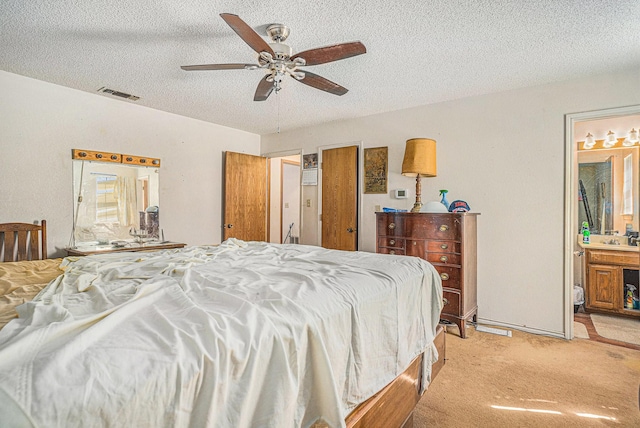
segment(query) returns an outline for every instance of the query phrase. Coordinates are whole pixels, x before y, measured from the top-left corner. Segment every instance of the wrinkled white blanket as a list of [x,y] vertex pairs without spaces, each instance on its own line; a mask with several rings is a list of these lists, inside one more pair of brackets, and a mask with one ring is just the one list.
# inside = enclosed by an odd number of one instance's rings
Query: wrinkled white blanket
[[230,240],[216,247],[198,247],[149,253],[115,253],[64,260],[65,274],[53,281],[32,301],[18,308],[19,316],[0,331],[0,418],[25,426],[56,427],[307,427],[320,419],[332,427],[344,426],[344,419],[350,411],[400,374],[419,353],[425,352],[427,376],[430,372],[430,360],[438,357],[432,344],[441,309],[442,293],[440,280],[433,266],[418,258],[332,250],[300,245],[278,245]]

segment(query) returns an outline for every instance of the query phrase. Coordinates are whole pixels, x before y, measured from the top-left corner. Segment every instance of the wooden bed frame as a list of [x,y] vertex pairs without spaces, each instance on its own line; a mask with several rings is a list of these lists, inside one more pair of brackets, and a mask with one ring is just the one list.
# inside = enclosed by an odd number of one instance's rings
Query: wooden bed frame
[[[415,407],[421,398],[420,391],[423,381],[421,377],[422,371],[422,354],[412,361],[408,368],[388,385],[372,397],[354,409],[345,420],[347,428],[413,428],[413,414]],[[445,330],[439,324],[434,342],[438,352],[439,358],[432,368],[431,380],[433,381],[445,363]]]

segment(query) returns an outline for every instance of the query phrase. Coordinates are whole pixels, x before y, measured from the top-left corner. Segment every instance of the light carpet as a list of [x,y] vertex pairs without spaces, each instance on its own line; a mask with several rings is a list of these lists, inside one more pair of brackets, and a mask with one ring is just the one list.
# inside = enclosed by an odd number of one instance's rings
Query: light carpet
[[628,318],[603,315],[604,314],[591,314],[591,320],[598,334],[603,337],[633,344],[640,345],[640,319]]
[[446,363],[417,406],[414,418],[414,428],[433,427],[601,427],[605,426],[628,427],[640,427],[639,393],[640,371],[640,351],[588,340],[567,340],[513,331],[513,338],[480,332],[468,327],[466,340],[450,333],[446,337]]

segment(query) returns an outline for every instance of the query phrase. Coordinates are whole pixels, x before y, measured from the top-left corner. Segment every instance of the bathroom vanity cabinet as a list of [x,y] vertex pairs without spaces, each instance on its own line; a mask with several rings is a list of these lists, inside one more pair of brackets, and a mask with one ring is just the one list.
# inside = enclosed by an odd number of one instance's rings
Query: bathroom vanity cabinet
[[442,281],[444,306],[440,318],[456,324],[462,338],[466,337],[466,322],[471,318],[475,319],[477,315],[477,293],[476,276],[477,252],[476,248],[477,238],[477,213],[415,213],[377,212],[377,253],[416,256],[426,260],[434,266]]
[[637,299],[640,264],[640,254],[636,249],[629,251],[606,249],[585,249],[586,262],[585,271],[586,279],[585,310],[589,312],[598,312],[636,317],[640,318],[640,308],[627,308],[627,288],[626,284],[630,284],[636,288],[633,292],[633,296]]

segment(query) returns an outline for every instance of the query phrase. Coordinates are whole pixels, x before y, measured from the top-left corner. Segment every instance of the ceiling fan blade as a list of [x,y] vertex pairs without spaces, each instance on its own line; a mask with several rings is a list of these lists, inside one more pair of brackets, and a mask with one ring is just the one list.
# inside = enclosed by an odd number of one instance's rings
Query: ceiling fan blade
[[259,53],[265,51],[269,53],[273,56],[275,56],[274,52],[265,40],[259,35],[247,24],[235,14],[222,13],[220,15],[231,28],[254,50]]
[[298,81],[312,87],[331,93],[337,95],[345,95],[349,90],[327,79],[320,76],[304,70],[305,78],[298,80]]
[[187,71],[202,70],[219,70],[242,69],[254,69],[259,68],[259,65],[253,64],[229,63],[231,64],[213,64],[197,65],[181,66],[180,68]]
[[254,96],[254,101],[265,101],[269,96],[272,92],[274,90],[275,86],[273,81],[267,81],[267,78],[271,76],[268,73],[259,83]]
[[361,42],[357,41],[358,42],[352,42],[333,45],[309,50],[298,53],[292,56],[291,59],[293,60],[299,57],[304,59],[307,66],[322,64],[343,59],[366,53],[366,47]]

